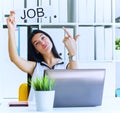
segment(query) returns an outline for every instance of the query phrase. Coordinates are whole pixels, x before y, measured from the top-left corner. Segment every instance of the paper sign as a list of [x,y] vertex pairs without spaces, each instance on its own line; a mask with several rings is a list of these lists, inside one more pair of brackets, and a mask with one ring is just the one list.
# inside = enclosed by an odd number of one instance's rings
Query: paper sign
[[15,14],[16,22],[19,23],[23,23],[28,20],[34,19],[41,18],[45,16],[45,10],[41,7],[38,7],[34,8],[29,8],[19,9],[15,9]]

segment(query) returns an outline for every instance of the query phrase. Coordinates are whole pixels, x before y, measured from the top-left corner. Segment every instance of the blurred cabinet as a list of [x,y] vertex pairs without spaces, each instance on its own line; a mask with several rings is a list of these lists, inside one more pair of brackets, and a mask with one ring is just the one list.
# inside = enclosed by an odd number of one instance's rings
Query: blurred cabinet
[[[25,56],[25,58],[28,58],[27,54],[27,38],[26,38],[29,34],[28,26],[38,26],[38,28],[44,30],[48,33],[50,34],[54,41],[57,49],[59,53],[64,60],[68,60],[67,52],[62,42],[63,39],[66,34],[64,32],[62,28],[63,26],[67,28],[67,29],[73,38],[76,34],[80,34],[80,36],[77,42],[77,58],[79,61],[79,63],[83,62],[87,63],[94,62],[94,63],[98,62],[102,62],[106,63],[108,62],[113,63],[111,62],[115,60],[115,39],[117,34],[116,29],[117,27],[119,31],[119,22],[117,18],[120,16],[119,13],[119,3],[118,5],[119,0],[63,0],[20,0],[19,3],[15,0],[8,0],[10,1],[4,0],[4,1],[0,0],[4,3],[1,5],[2,9],[0,9],[1,13],[0,14],[0,26],[1,32],[0,32],[3,37],[0,42],[4,42],[0,46],[1,46],[0,51],[3,53],[1,59],[2,63],[6,66],[1,68],[4,73],[5,71],[4,77],[4,81],[3,81],[6,88],[9,85],[9,87],[14,87],[11,93],[10,94],[6,94],[7,90],[4,89],[4,93],[5,93],[4,97],[16,97],[18,87],[21,82],[27,81],[26,74],[22,72],[18,69],[10,62],[8,56],[7,39],[7,28],[2,27],[6,25],[6,18],[8,17],[10,10],[15,10],[16,12],[16,20],[19,32],[23,31],[25,29],[26,33],[25,34],[27,35],[21,35],[23,36],[18,35],[16,36],[18,40],[18,51],[23,50],[23,52],[21,51]],[[23,45],[19,45],[23,42],[24,39],[26,43],[26,45],[24,42],[26,49],[20,49]],[[19,19],[24,15],[23,11],[27,12],[27,17],[24,19]],[[8,84],[6,84],[5,80],[7,80],[9,84]],[[40,17],[39,16],[43,14],[44,12],[44,16]],[[43,10],[39,9],[43,7]],[[5,49],[1,49],[3,47]],[[17,71],[13,70],[16,69]]]

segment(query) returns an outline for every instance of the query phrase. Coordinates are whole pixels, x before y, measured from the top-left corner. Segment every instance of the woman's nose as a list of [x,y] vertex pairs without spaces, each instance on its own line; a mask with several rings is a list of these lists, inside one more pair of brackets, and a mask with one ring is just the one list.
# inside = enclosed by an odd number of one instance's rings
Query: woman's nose
[[44,45],[46,43],[43,41],[41,41],[41,45]]

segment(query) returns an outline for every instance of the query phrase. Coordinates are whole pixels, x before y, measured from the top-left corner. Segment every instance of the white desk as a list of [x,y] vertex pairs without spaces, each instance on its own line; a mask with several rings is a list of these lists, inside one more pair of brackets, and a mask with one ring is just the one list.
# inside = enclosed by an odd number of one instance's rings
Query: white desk
[[[72,112],[77,113],[120,113],[120,98],[115,98],[113,99],[109,98],[105,100],[104,100],[102,104],[102,106],[92,107],[81,107],[65,108],[53,108],[53,110],[51,111],[45,111],[41,113],[51,113],[49,112],[56,113],[60,112],[65,113],[74,113]],[[1,105],[0,106],[0,113],[29,113],[27,112],[34,113],[39,113],[36,110],[35,105],[31,105],[27,107],[10,107],[8,106],[8,102],[12,101],[10,100],[6,100],[8,101],[3,100]]]

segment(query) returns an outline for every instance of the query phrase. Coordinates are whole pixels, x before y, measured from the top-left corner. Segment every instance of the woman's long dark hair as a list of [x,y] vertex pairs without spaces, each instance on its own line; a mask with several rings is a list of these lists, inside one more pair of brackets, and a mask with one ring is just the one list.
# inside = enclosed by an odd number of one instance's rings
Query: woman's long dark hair
[[44,61],[43,57],[41,53],[37,53],[35,48],[32,43],[32,38],[36,35],[34,34],[41,33],[45,35],[49,38],[52,43],[53,47],[52,48],[52,52],[54,56],[54,57],[58,58],[62,59],[61,58],[57,51],[52,39],[50,36],[51,35],[49,35],[45,32],[41,30],[34,30],[28,38],[28,60],[39,62]]

